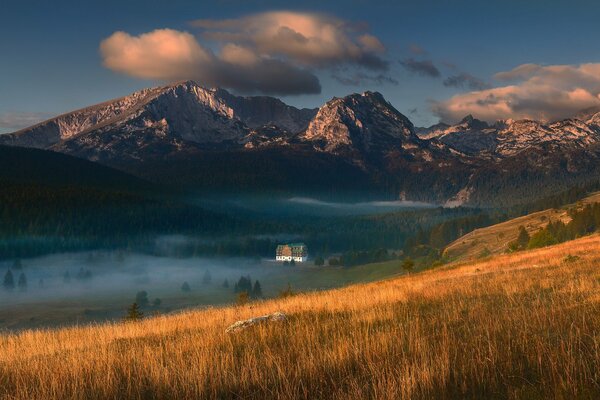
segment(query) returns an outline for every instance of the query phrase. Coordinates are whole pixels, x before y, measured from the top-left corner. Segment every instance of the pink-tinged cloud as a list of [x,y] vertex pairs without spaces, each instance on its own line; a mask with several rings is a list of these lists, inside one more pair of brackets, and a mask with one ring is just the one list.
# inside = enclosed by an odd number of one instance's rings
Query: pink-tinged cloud
[[586,108],[600,106],[600,62],[577,65],[559,65],[543,66],[536,64],[525,64],[506,72],[501,72],[495,75],[495,80],[513,83],[509,85],[471,92],[457,95],[445,101],[433,103],[433,111],[444,121],[453,122],[469,114],[491,122],[500,119],[533,119],[549,121],[570,117]]
[[116,32],[101,42],[100,49],[104,66],[112,70],[138,78],[169,81],[193,79],[205,86],[216,86],[228,88],[247,93],[259,92],[269,94],[296,94],[319,93],[321,88],[317,77],[309,71],[295,66],[286,61],[263,56],[246,47],[231,43],[224,45],[218,55],[201,45],[192,34],[170,29],[160,29],[137,36],[133,36],[125,32]]
[[218,20],[194,20],[191,25],[203,29],[203,36],[210,40],[233,43],[249,47],[262,56],[281,57],[303,65],[314,67],[337,66],[343,64],[359,65],[371,69],[387,69],[387,63],[380,57],[385,51],[385,47],[378,38],[365,31],[365,27],[331,16],[322,14],[285,11],[254,14],[236,19]]
[[116,32],[101,42],[100,49],[103,59],[104,66],[115,71],[141,78],[147,79],[170,80],[183,79],[194,73],[199,66],[214,63],[214,57],[210,52],[203,48],[191,34],[170,29],[159,29],[137,36],[133,36],[125,32]]

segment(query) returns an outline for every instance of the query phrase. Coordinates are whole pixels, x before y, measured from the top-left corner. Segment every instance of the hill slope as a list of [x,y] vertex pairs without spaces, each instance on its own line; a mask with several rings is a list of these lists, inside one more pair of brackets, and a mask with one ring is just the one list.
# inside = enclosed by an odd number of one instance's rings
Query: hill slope
[[150,189],[153,185],[146,181],[120,171],[82,159],[49,151],[29,148],[4,146],[0,145],[0,181],[4,182],[50,186],[81,186],[102,189],[133,191],[143,189]]
[[547,226],[551,222],[561,221],[567,224],[571,219],[567,209],[576,206],[600,202],[600,192],[595,192],[577,202],[577,205],[572,204],[564,206],[560,208],[554,208],[532,213],[503,222],[482,228],[476,229],[457,239],[445,247],[444,252],[444,256],[453,261],[464,260],[472,260],[495,254],[501,254],[507,252],[510,243],[516,240],[521,226],[524,227],[530,236]]
[[[599,398],[600,312],[600,236],[595,235],[564,244],[431,271],[370,284],[255,303],[247,306],[219,308],[154,318],[142,322],[29,332],[0,336],[0,394],[14,399],[53,398],[323,398],[355,399],[374,398],[448,399],[479,398]],[[234,334],[225,334],[224,329],[235,320],[282,310],[289,316],[289,321],[256,327]]]

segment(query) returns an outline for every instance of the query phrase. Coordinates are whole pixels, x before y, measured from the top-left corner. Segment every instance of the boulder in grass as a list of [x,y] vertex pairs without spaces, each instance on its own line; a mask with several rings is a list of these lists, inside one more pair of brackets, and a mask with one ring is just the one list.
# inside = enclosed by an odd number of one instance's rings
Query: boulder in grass
[[229,333],[240,331],[254,325],[274,321],[283,321],[287,320],[287,316],[281,312],[276,312],[271,314],[266,315],[238,321],[231,325],[225,331]]

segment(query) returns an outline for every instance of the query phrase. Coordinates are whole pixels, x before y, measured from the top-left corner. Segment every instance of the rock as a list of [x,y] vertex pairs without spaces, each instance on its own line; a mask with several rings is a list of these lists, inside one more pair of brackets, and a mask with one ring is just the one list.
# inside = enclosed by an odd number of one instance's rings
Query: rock
[[266,315],[238,321],[228,327],[225,332],[229,333],[236,332],[247,328],[254,325],[266,322],[277,321],[283,321],[287,320],[287,316],[281,312],[276,312],[271,314]]

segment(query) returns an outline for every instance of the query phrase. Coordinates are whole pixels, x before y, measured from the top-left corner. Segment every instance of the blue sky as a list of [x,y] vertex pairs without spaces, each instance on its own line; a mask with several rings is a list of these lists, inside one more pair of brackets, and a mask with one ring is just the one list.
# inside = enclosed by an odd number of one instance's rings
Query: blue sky
[[[115,1],[23,1],[3,0],[0,15],[0,52],[3,56],[0,65],[0,132],[7,132],[39,119],[124,95],[141,88],[161,84],[161,79],[143,79],[103,66],[103,56],[99,49],[100,43],[120,30],[132,37],[165,28],[194,35],[203,46],[216,52],[222,43],[206,42],[201,31],[190,21],[238,19],[248,15],[280,10],[325,14],[350,23],[366,23],[363,31],[378,39],[386,48],[378,56],[390,65],[385,71],[373,71],[352,63],[328,66],[301,65],[319,79],[321,93],[280,96],[288,103],[299,106],[316,107],[332,97],[367,90],[379,90],[393,105],[419,125],[434,124],[439,118],[456,119],[461,111],[470,109],[464,101],[458,105],[445,103],[442,111],[434,105],[463,93],[508,85],[497,80],[496,74],[529,63],[541,66],[593,64],[600,62],[600,49],[596,41],[600,35],[600,3],[589,1],[417,1],[314,1],[296,2],[240,0],[224,0],[211,2],[174,0],[168,1],[139,0]],[[342,84],[331,76],[350,78],[358,73],[370,76],[385,75],[387,81],[363,80],[354,84]],[[481,87],[444,85],[444,80],[454,76],[468,76],[478,81]],[[544,91],[530,89],[530,75],[518,77],[518,84],[527,83],[526,95],[520,93],[514,96],[547,96]],[[586,78],[585,88],[592,96],[575,105],[595,105],[596,83]],[[426,64],[435,66],[440,76],[424,73],[420,68]],[[527,117],[541,111],[523,110],[524,106],[511,110]],[[559,93],[571,93],[582,84],[577,79],[577,84],[567,85]],[[545,77],[554,72],[539,67],[533,74]],[[548,81],[551,86],[563,76],[551,75]],[[496,111],[489,113],[489,119],[505,116]],[[544,109],[541,115],[561,115]],[[485,110],[475,109],[487,117]]]

